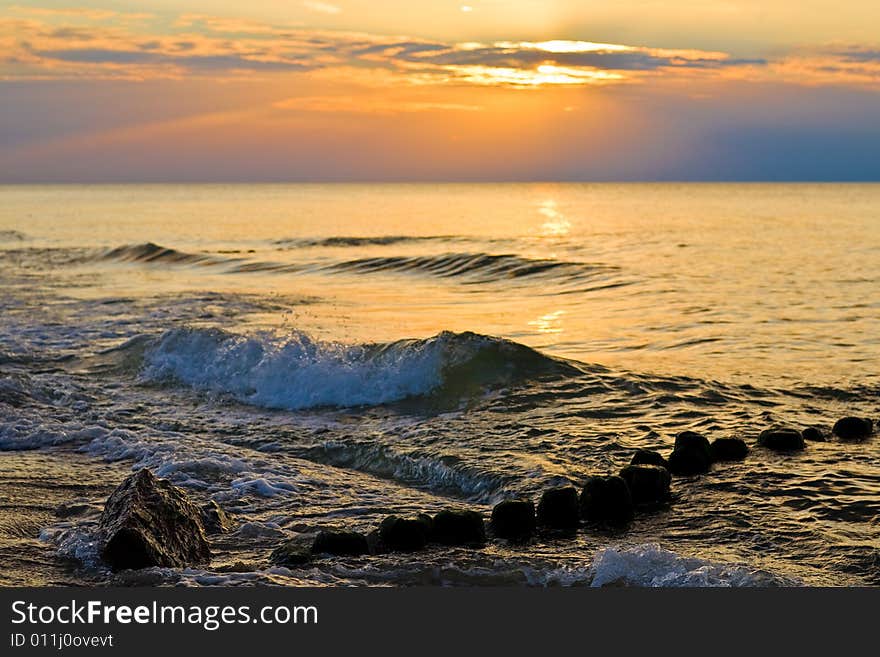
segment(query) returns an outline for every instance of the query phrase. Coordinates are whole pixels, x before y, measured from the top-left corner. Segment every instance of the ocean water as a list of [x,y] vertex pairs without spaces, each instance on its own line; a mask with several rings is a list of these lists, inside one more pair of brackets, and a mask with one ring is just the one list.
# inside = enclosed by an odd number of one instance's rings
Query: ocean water
[[[880,185],[391,184],[387,185],[0,186],[0,494],[0,583],[364,584],[368,585],[880,585],[880,440],[846,444],[830,436],[832,422],[845,415],[880,417],[880,296]],[[267,555],[284,539],[330,526],[369,531],[386,515],[434,512],[449,506],[489,511],[494,502],[621,469],[639,447],[669,452],[676,433],[688,428],[715,437],[740,436],[753,446],[745,462],[715,465],[704,477],[674,477],[672,503],[616,532],[579,531],[574,537],[543,535],[522,546],[493,540],[482,550],[436,548],[413,554],[324,559],[297,570],[271,566]],[[124,476],[142,466],[170,479],[200,500],[213,498],[236,517],[237,530],[214,540],[211,568],[158,571],[113,576],[98,561],[92,533],[104,498]],[[830,438],[791,456],[754,446],[758,432],[774,424],[821,427]]]

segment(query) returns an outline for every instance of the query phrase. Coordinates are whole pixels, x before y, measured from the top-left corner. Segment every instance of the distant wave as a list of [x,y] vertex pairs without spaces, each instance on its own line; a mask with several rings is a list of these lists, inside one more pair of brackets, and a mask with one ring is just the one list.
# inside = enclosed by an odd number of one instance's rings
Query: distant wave
[[452,277],[467,278],[477,282],[490,282],[508,279],[550,274],[558,275],[564,274],[566,278],[582,278],[615,269],[604,265],[595,265],[546,259],[533,259],[511,254],[495,255],[483,253],[451,253],[439,255],[406,257],[382,257],[364,258],[333,264],[326,268],[341,271],[374,272],[411,272],[424,273],[440,277]]
[[[158,263],[184,266],[207,265],[222,267],[229,273],[356,273],[361,274],[384,273],[405,273],[455,279],[470,283],[488,283],[535,277],[559,279],[568,282],[577,282],[618,271],[618,267],[597,263],[585,263],[546,259],[535,259],[513,254],[465,253],[446,253],[437,255],[372,257],[332,262],[290,263],[252,260],[226,257],[220,255],[187,253],[152,243],[121,246],[102,253],[99,260],[151,264]],[[616,281],[614,285],[625,284]]]
[[464,283],[490,283],[535,277],[552,278],[566,282],[578,282],[617,271],[617,268],[605,265],[570,262],[547,259],[534,259],[511,254],[495,255],[484,253],[445,253],[447,254],[405,257],[401,256],[374,257],[315,264],[299,263],[293,264],[251,261],[241,262],[231,265],[231,271],[238,273],[301,273],[306,272],[380,274],[399,273],[456,279]]
[[349,236],[337,236],[321,238],[293,238],[276,240],[272,243],[280,246],[297,247],[347,247],[380,246],[414,242],[435,241],[461,241],[465,238],[449,236],[417,236],[390,235],[386,236],[355,237]]
[[102,260],[110,260],[122,262],[151,263],[161,262],[184,265],[191,264],[215,264],[223,262],[223,259],[206,254],[192,254],[179,251],[172,248],[161,246],[151,242],[121,246],[107,251],[100,256]]
[[379,405],[427,395],[445,398],[461,398],[543,377],[552,377],[579,372],[573,364],[547,356],[521,344],[497,338],[468,333],[445,332],[429,339],[358,345],[317,341],[300,332],[283,339],[264,335],[244,336],[216,329],[185,328],[166,331],[144,351],[142,375],[145,381],[182,383],[198,390],[229,395],[241,402],[267,408],[295,410],[322,407],[351,407]]
[[0,242],[20,242],[24,241],[28,239],[27,235],[19,231],[15,230],[0,230]]

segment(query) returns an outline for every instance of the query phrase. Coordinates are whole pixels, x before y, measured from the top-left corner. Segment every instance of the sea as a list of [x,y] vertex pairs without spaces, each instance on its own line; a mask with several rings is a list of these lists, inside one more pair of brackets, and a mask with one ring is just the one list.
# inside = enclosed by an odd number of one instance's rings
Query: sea
[[[289,184],[0,186],[0,585],[106,584],[388,586],[880,586],[880,438],[849,444],[830,434],[835,420],[848,415],[880,418],[880,185],[844,184]],[[482,548],[433,547],[414,553],[322,558],[297,568],[275,565],[268,556],[284,540],[328,528],[371,532],[384,517],[465,508],[488,514],[504,498],[538,498],[544,490],[619,471],[640,447],[668,454],[678,431],[745,439],[752,449],[742,462],[718,463],[705,476],[673,477],[671,502],[614,531],[587,527],[567,536],[545,531],[523,544],[492,539]],[[100,561],[96,529],[104,499],[123,478],[142,467],[172,481],[199,502],[213,499],[234,517],[235,529],[212,539],[213,559],[209,567],[111,573]],[[755,444],[758,433],[773,425],[819,428],[827,438],[795,453],[775,453]]]

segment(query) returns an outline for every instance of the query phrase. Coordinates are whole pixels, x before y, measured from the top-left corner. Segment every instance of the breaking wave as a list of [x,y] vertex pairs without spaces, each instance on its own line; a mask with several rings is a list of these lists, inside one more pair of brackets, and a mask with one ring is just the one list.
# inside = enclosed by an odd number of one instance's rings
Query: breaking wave
[[216,329],[184,328],[167,331],[145,350],[142,377],[149,382],[173,381],[203,391],[226,394],[241,402],[266,408],[296,410],[324,407],[340,408],[378,405],[429,395],[447,398],[462,398],[540,378],[561,376],[579,371],[574,364],[546,356],[526,346],[503,339],[469,333],[444,332],[432,338],[358,345],[318,341],[299,331],[283,339],[268,335],[245,336]]

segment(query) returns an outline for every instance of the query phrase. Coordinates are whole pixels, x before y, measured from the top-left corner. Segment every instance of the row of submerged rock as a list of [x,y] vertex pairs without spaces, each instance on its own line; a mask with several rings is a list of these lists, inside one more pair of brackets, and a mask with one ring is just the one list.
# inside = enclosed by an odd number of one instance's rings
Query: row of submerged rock
[[[482,547],[488,535],[515,542],[527,540],[539,531],[572,532],[584,523],[595,526],[623,526],[639,513],[662,507],[671,500],[671,476],[692,476],[705,473],[717,462],[745,460],[750,448],[741,438],[718,438],[711,442],[696,431],[679,432],[668,458],[653,450],[638,449],[627,466],[614,475],[589,475],[580,491],[571,485],[545,489],[536,506],[531,499],[512,499],[499,502],[491,511],[488,534],[483,514],[473,510],[445,509],[432,516],[423,513],[411,519],[393,515],[386,517],[375,530],[367,534],[348,530],[326,529],[312,535],[303,534],[284,543],[274,550],[269,560],[279,565],[292,566],[304,564],[321,555],[345,556],[422,550],[429,545]],[[207,535],[229,531],[234,523],[213,500],[199,507],[192,503],[183,490],[143,469],[126,478],[108,499],[97,527],[101,557],[114,570],[160,567],[205,566],[212,558]],[[774,451],[790,452],[804,449],[807,442],[825,441],[823,433],[816,426],[800,430],[788,427],[772,427],[759,433],[757,445]],[[836,422],[831,433],[843,441],[863,441],[873,433],[872,420],[848,416]]]
[[[826,437],[819,427],[808,427],[800,431],[790,427],[774,427],[761,432],[758,438],[758,444],[764,447],[778,451],[796,451],[805,449],[807,442],[826,442]],[[844,442],[860,442],[866,440],[872,435],[874,428],[872,419],[849,416],[839,420],[833,425],[832,434]]]
[[305,534],[286,541],[272,552],[269,560],[276,564],[287,566],[302,565],[321,555],[340,556],[353,556],[391,552],[413,552],[423,549],[429,545],[480,547],[486,543],[487,537],[484,519],[481,513],[471,510],[447,509],[434,515],[420,514],[414,518],[405,518],[394,515],[386,517],[375,530],[367,534],[347,530],[325,529],[312,536]]
[[584,522],[600,525],[618,525],[630,521],[638,510],[655,508],[669,500],[671,477],[668,469],[654,465],[628,465],[618,475],[589,477],[580,493],[572,486],[553,487],[544,491],[537,505],[531,499],[512,499],[499,502],[492,510],[488,526],[482,513],[472,510],[446,509],[432,516],[423,513],[411,519],[393,515],[384,518],[377,529],[367,534],[345,530],[333,529],[322,530],[313,536],[302,535],[286,541],[273,552],[270,559],[274,563],[286,566],[302,565],[321,555],[352,556],[390,552],[413,552],[432,545],[479,547],[485,544],[488,536],[515,542],[528,540],[540,530],[555,532],[572,532]]
[[[528,540],[540,530],[563,532],[575,530],[583,524],[610,527],[626,525],[639,513],[663,507],[671,498],[672,475],[693,476],[708,472],[714,463],[744,460],[750,449],[743,439],[732,437],[718,438],[711,442],[702,434],[692,431],[683,431],[676,436],[672,451],[667,458],[655,451],[642,449],[636,451],[629,464],[616,475],[596,475],[587,478],[580,492],[573,486],[560,486],[545,490],[536,505],[531,499],[510,499],[499,502],[492,510],[488,528],[493,537],[516,542]],[[487,540],[487,530],[482,513],[470,510],[444,510],[432,517],[426,514],[405,518],[393,515],[385,518],[378,529],[366,535],[348,531],[324,530],[311,539],[300,537],[288,541],[273,552],[272,562],[285,565],[302,564],[321,554],[336,555],[372,554],[391,551],[409,552],[422,549],[431,544],[481,547]],[[806,441],[824,441],[825,437],[817,427],[809,427],[801,431],[785,427],[774,427],[761,432],[756,443],[771,450],[788,451],[803,449]],[[833,434],[845,441],[864,440],[874,431],[871,420],[849,417],[834,424]]]
[[[667,458],[654,450],[638,449],[628,465],[616,475],[592,476],[587,479],[579,496],[575,488],[569,486],[550,489],[544,492],[538,505],[536,521],[528,521],[526,507],[531,501],[515,500],[502,502],[493,509],[492,524],[495,535],[502,538],[523,538],[534,533],[536,524],[555,529],[577,528],[579,521],[601,525],[622,525],[632,520],[637,512],[659,508],[671,498],[671,475],[692,476],[708,472],[714,463],[745,460],[750,448],[742,438],[722,437],[711,442],[702,434],[692,431],[684,431],[676,435],[672,451]],[[804,449],[807,441],[824,442],[826,437],[818,427],[809,427],[801,431],[787,427],[773,427],[760,432],[757,445],[776,451],[792,451]],[[835,423],[831,433],[843,441],[863,441],[873,433],[873,421],[864,418],[846,417]]]

